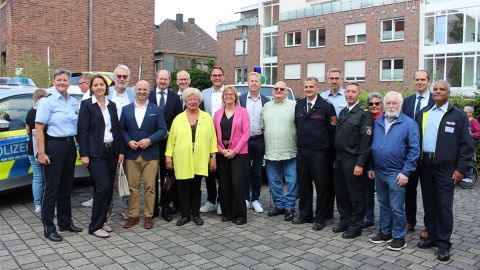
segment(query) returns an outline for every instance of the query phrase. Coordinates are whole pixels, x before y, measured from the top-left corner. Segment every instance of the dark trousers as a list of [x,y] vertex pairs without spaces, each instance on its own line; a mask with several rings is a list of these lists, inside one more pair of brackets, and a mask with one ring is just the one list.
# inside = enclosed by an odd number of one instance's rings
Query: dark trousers
[[325,195],[326,199],[326,210],[325,217],[328,219],[333,219],[334,211],[335,196],[334,179],[334,170],[333,166],[334,160],[331,156],[331,159],[328,164],[327,171],[327,186]]
[[366,180],[364,196],[365,202],[365,217],[364,222],[374,223],[375,219],[374,207],[375,205],[375,179],[373,179],[367,178]]
[[94,183],[94,191],[91,221],[89,227],[89,233],[91,234],[97,230],[101,229],[106,221],[106,218],[113,195],[113,187],[116,171],[118,158],[115,155],[112,147],[104,147],[103,153],[103,157],[99,158],[90,158],[89,166],[88,166],[91,177]]
[[178,195],[180,206],[181,218],[188,218],[193,215],[194,217],[198,217],[199,213],[201,197],[201,176],[195,175],[195,177],[191,179],[176,180],[177,184]]
[[65,141],[59,140],[47,139],[45,143],[45,151],[50,159],[50,165],[43,166],[44,172],[44,188],[42,204],[42,220],[45,234],[49,234],[56,231],[54,221],[54,211],[56,205],[57,207],[57,222],[59,227],[67,227],[72,224],[71,211],[71,200],[70,196],[73,186],[75,163],[77,157],[75,144],[73,140]]
[[350,158],[348,159],[336,160],[335,163],[334,173],[335,177],[335,193],[338,211],[340,215],[340,221],[339,226],[346,227],[348,231],[353,232],[360,231],[362,226],[365,213],[365,204],[364,195],[366,179],[366,169],[365,167],[362,176],[356,176],[353,174],[356,163],[356,158]]
[[[220,202],[222,201],[222,195],[220,190],[219,189],[217,194],[217,189],[216,180],[218,177],[218,173],[217,171],[213,172],[209,171],[207,177],[205,177],[206,186],[207,192],[207,200],[215,205],[217,201]],[[217,199],[217,195],[218,193],[218,198]]]
[[[174,175],[173,171],[167,171],[165,164],[165,156],[164,156],[166,148],[166,140],[164,140],[159,142],[160,156],[159,164],[160,172],[160,188],[158,185],[158,181],[156,181],[155,188],[155,196],[154,213],[159,214],[159,206],[163,208],[169,208],[172,201],[175,207],[178,203],[177,193],[176,182],[172,185],[172,189],[170,191],[166,191],[163,187],[164,186],[167,173],[173,177]],[[160,200],[158,197],[158,192],[160,192]]]
[[450,249],[451,245],[450,239],[453,229],[453,208],[454,186],[452,176],[454,169],[452,166],[439,165],[435,164],[435,160],[424,158],[420,169],[420,180],[425,216],[425,225],[429,234],[429,236],[436,244],[438,248]]
[[247,218],[247,211],[242,187],[244,186],[245,178],[244,179],[246,165],[248,158],[248,154],[239,154],[232,159],[228,159],[219,154],[218,159],[218,165],[220,189],[223,195],[223,201],[221,202],[222,214],[225,216],[229,216],[233,219],[240,218]]
[[244,200],[251,201],[259,200],[262,183],[262,169],[263,159],[265,152],[265,144],[263,136],[248,140],[248,160],[246,163],[246,177],[244,183],[245,190],[244,194],[245,196]]
[[407,220],[407,223],[412,225],[415,226],[417,221],[416,219],[417,207],[417,196],[418,176],[415,172],[410,175],[408,182],[406,186],[405,195],[405,208]]
[[315,185],[316,195],[316,201],[315,222],[324,224],[327,212],[327,200],[326,195],[328,187],[328,175],[327,171],[328,161],[328,153],[324,151],[316,152],[308,150],[298,150],[297,157],[297,179],[299,187],[299,210],[301,216],[308,219],[312,218],[313,206],[312,207],[313,199],[313,189],[312,180]]

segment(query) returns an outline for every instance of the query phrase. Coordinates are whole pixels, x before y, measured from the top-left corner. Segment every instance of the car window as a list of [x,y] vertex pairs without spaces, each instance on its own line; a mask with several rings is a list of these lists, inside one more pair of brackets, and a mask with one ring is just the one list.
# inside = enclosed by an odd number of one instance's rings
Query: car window
[[9,131],[14,130],[25,129],[25,119],[28,112],[33,106],[32,94],[26,94],[24,95],[20,95],[11,97],[0,101],[0,119],[4,120],[9,121]]

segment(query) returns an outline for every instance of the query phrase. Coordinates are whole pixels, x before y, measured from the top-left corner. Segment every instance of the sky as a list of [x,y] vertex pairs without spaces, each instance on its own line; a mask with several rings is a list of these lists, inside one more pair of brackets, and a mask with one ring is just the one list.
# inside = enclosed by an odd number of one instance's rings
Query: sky
[[194,18],[196,24],[209,34],[216,39],[216,26],[218,22],[225,23],[235,21],[240,19],[240,15],[234,13],[240,11],[240,8],[253,4],[258,3],[258,0],[168,0],[155,0],[155,24],[158,25],[166,19],[171,19],[175,20],[177,13],[182,13],[185,22],[190,18]]

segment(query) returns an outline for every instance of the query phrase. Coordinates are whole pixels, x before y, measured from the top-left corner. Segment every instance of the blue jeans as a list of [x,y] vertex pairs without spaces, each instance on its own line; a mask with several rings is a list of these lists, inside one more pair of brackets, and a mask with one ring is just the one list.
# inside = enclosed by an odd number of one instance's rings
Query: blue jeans
[[[288,160],[283,160],[277,161],[265,160],[265,166],[266,172],[268,179],[270,190],[276,208],[283,209],[281,208],[289,209],[293,209],[295,206],[295,202],[298,197],[298,186],[296,176],[296,159],[290,159]],[[287,189],[284,193],[283,186],[282,174],[286,181],[287,185]]]
[[382,174],[381,172],[375,171],[375,177],[377,196],[380,208],[380,232],[384,234],[392,234],[393,238],[405,238],[407,231],[407,223],[405,211],[405,187],[399,187],[396,180],[397,174]]
[[33,177],[32,182],[32,190],[34,202],[35,207],[36,206],[41,206],[43,190],[44,181],[43,178],[43,171],[41,166],[33,155],[28,155],[31,165]]

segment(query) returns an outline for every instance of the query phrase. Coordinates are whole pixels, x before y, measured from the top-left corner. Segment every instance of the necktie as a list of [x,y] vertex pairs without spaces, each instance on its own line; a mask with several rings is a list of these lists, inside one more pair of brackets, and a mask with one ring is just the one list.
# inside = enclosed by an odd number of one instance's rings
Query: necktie
[[417,103],[414,114],[415,117],[415,119],[418,114],[421,108],[421,101],[423,98],[423,96],[418,96],[417,99]]
[[307,112],[310,112],[312,105],[311,101],[310,103],[309,101],[307,104]]
[[163,109],[165,105],[165,101],[164,94],[166,94],[162,91],[160,91],[160,96],[161,94],[159,107],[162,109]]

